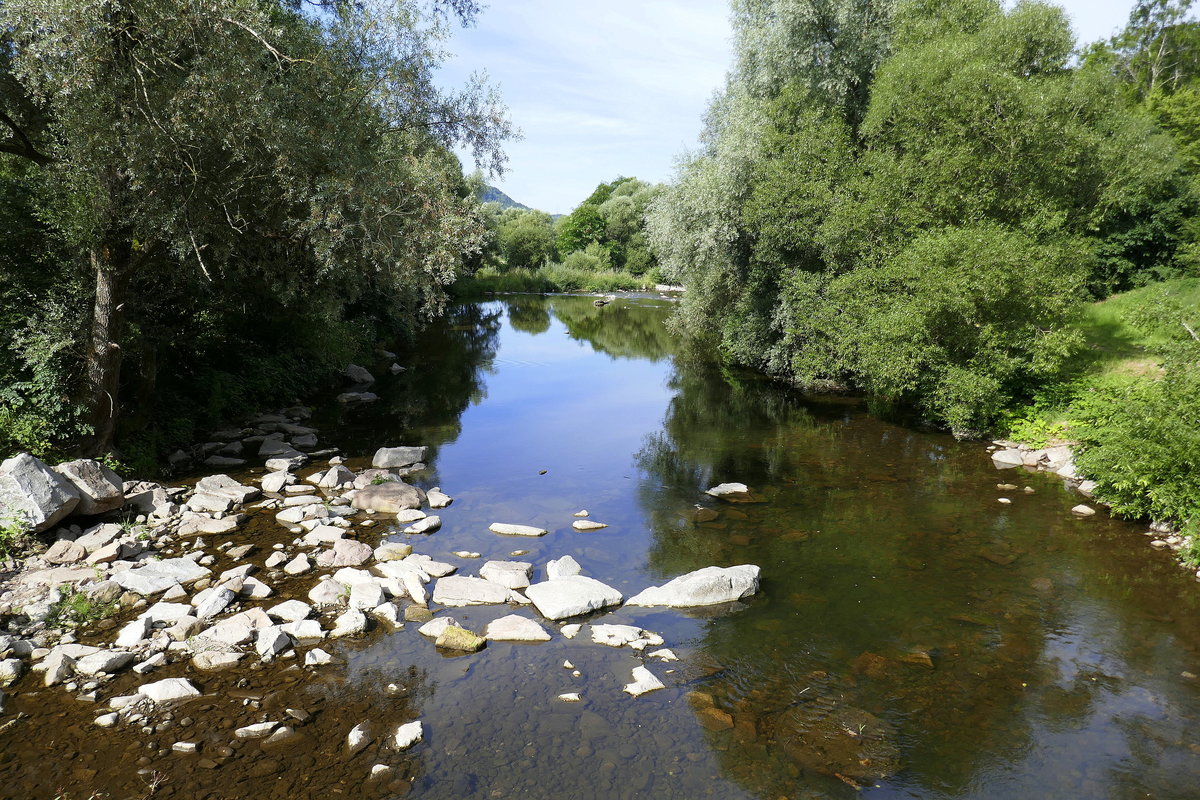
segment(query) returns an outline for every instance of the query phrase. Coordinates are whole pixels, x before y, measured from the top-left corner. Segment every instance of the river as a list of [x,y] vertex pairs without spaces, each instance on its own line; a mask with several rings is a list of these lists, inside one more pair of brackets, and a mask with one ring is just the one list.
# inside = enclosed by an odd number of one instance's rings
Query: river
[[[580,637],[526,645],[491,642],[481,653],[448,658],[410,625],[324,645],[342,663],[308,672],[288,663],[194,677],[207,696],[147,734],[130,725],[103,732],[90,725],[98,710],[61,691],[18,687],[13,706],[31,717],[0,736],[0,796],[145,797],[158,797],[685,798],[1196,798],[1200,791],[1200,588],[1130,522],[1072,516],[1078,497],[1051,475],[994,469],[981,444],[879,420],[855,399],[807,398],[760,377],[720,368],[676,349],[663,324],[673,304],[657,297],[630,297],[596,308],[590,298],[521,296],[456,307],[405,355],[406,373],[380,382],[378,404],[320,407],[314,424],[361,467],[379,445],[429,444],[431,469],[416,482],[455,497],[432,537],[399,537],[467,574],[520,548],[541,580],[547,560],[571,554],[585,572],[627,595],[699,567],[756,564],[762,568],[761,592],[734,605],[698,611],[622,608],[589,620],[634,624],[661,635],[681,660],[666,664]],[[229,727],[286,707],[305,708],[313,718],[286,749],[230,741]],[[379,730],[419,717],[426,739],[406,754],[377,749],[348,758],[343,741],[350,726],[367,719]],[[668,687],[634,699],[621,691],[633,667],[645,661]],[[748,483],[759,502],[729,505],[706,496],[703,489],[726,480]],[[476,631],[514,608],[483,606],[448,610],[462,625]],[[495,521],[537,525],[551,532],[537,539],[496,536],[487,529]],[[290,539],[265,515],[245,530],[265,544]],[[610,527],[585,534],[570,527],[580,508]],[[393,765],[395,780],[367,783],[373,763]],[[171,741],[201,740],[199,756],[170,753]],[[104,695],[125,693],[141,679],[125,675]],[[302,597],[312,578],[276,588]],[[192,675],[182,662],[154,676]],[[563,692],[579,692],[579,704],[555,699]],[[453,556],[463,550],[480,552],[479,561]]]

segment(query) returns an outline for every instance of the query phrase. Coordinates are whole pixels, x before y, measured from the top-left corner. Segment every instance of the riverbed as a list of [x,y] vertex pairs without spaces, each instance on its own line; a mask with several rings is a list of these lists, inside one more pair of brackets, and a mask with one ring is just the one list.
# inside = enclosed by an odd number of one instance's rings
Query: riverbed
[[[455,308],[402,357],[407,371],[379,382],[375,404],[319,406],[312,423],[359,468],[379,446],[428,445],[430,468],[413,479],[422,488],[440,487],[454,498],[437,534],[396,537],[470,575],[488,559],[530,561],[541,580],[548,560],[570,554],[589,575],[629,595],[701,567],[755,564],[763,569],[760,593],[734,604],[693,611],[626,607],[579,621],[628,623],[659,634],[680,660],[670,663],[560,634],[543,644],[491,643],[480,653],[450,657],[416,632],[416,624],[325,644],[337,663],[311,670],[290,661],[197,676],[179,662],[154,677],[191,676],[206,694],[149,733],[128,725],[102,731],[92,725],[98,706],[27,682],[16,685],[9,709],[30,715],[0,735],[0,797],[72,797],[161,797],[684,798],[1195,798],[1200,790],[1200,587],[1164,553],[1147,548],[1143,525],[1070,513],[1080,499],[1062,480],[1046,474],[995,470],[982,445],[880,420],[854,399],[807,397],[760,377],[721,368],[677,347],[663,325],[674,304],[657,296],[625,297],[598,308],[586,297],[516,296]],[[230,740],[233,727],[288,707],[308,715],[300,735],[283,748]],[[345,734],[363,720],[383,730],[420,718],[425,741],[402,753],[379,747],[348,757]],[[231,538],[260,543],[260,560],[289,534],[265,514]],[[514,607],[486,606],[441,610],[476,632]],[[622,691],[633,667],[646,663],[667,688],[635,698]],[[703,490],[729,480],[751,486],[754,503],[722,503]],[[487,530],[496,520],[546,528],[543,538],[502,537]],[[609,527],[586,533],[571,527],[581,509]],[[119,696],[136,686],[135,676],[121,676],[102,693]],[[389,781],[367,780],[376,762],[394,767]],[[200,741],[195,755],[171,752],[172,741]],[[312,578],[276,588],[302,597]]]

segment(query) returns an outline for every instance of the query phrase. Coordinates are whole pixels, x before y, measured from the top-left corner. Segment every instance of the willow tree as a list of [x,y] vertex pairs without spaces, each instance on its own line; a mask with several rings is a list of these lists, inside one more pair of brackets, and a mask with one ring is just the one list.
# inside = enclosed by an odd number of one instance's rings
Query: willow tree
[[469,23],[478,8],[467,0],[370,0],[305,3],[283,0],[7,0],[0,7],[0,133],[0,151],[38,164],[48,188],[41,213],[58,229],[95,286],[82,399],[91,412],[94,434],[85,449],[98,453],[111,447],[118,414],[126,311],[162,272],[216,291],[243,272],[265,272],[260,278],[286,291],[300,262],[309,274],[346,281],[348,294],[365,285],[403,290],[432,305],[464,252],[478,247],[482,233],[470,201],[455,190],[461,179],[448,148],[463,143],[489,168],[501,168],[500,142],[512,132],[498,100],[480,79],[455,94],[439,90],[432,80],[453,18]]

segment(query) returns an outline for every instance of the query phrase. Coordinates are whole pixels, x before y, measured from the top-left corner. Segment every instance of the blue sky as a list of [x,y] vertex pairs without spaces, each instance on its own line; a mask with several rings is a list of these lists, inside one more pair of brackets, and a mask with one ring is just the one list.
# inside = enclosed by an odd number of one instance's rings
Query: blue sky
[[[494,0],[471,29],[458,30],[446,46],[454,53],[442,72],[447,85],[461,84],[472,71],[485,68],[498,85],[525,139],[508,145],[509,169],[503,179],[493,182],[517,201],[553,213],[566,213],[588,196],[597,183],[624,175],[654,182],[670,180],[677,157],[696,143],[707,101],[721,84],[730,59],[727,0]],[[1124,25],[1134,0],[1072,0],[1063,3],[1082,42],[1106,37]]]

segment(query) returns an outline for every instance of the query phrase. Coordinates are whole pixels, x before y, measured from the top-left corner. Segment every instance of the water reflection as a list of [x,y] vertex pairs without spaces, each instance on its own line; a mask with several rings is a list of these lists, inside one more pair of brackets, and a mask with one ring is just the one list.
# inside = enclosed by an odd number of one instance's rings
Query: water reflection
[[[213,753],[228,744],[230,727],[279,707],[320,710],[293,753],[271,754],[249,744],[212,768],[157,752],[185,734],[169,728],[151,738],[121,727],[98,746],[84,746],[95,710],[56,691],[17,697],[41,729],[57,731],[43,776],[5,742],[0,754],[0,795],[52,796],[53,784],[131,788],[128,765],[143,757],[195,796],[370,794],[440,798],[526,797],[805,798],[1190,797],[1200,783],[1200,686],[1182,673],[1200,673],[1197,588],[1124,523],[1070,516],[1075,499],[1047,476],[993,471],[979,446],[873,419],[855,401],[813,401],[758,377],[721,368],[678,348],[662,326],[671,306],[649,297],[594,307],[589,297],[519,297],[459,307],[400,358],[408,371],[379,381],[377,404],[319,411],[322,440],[338,445],[359,465],[381,444],[432,444],[429,471],[414,478],[426,487],[441,483],[455,499],[437,535],[411,539],[418,550],[474,575],[482,562],[524,550],[540,581],[547,560],[572,554],[589,574],[628,594],[703,566],[754,563],[763,567],[763,592],[733,606],[692,611],[622,608],[603,618],[660,632],[681,657],[679,664],[649,664],[668,688],[633,700],[620,690],[643,656],[561,636],[541,646],[494,643],[470,657],[443,658],[415,626],[325,645],[343,664],[313,673],[281,666],[203,677]],[[426,722],[427,740],[404,757],[381,748],[357,759],[345,756],[345,733],[366,718],[383,734],[418,715]],[[705,496],[703,489],[722,481],[746,481],[762,502],[732,505]],[[475,631],[515,608],[436,609]],[[539,539],[514,541],[486,530],[493,520],[536,524],[551,531]],[[266,517],[245,527],[264,554],[292,536]],[[585,535],[570,528],[579,507],[611,526]],[[375,761],[393,766],[395,779],[386,790],[365,779]],[[305,595],[312,576],[276,585],[280,597]],[[113,694],[131,691],[132,675],[115,682]],[[579,704],[554,699],[568,691],[583,695]]]

